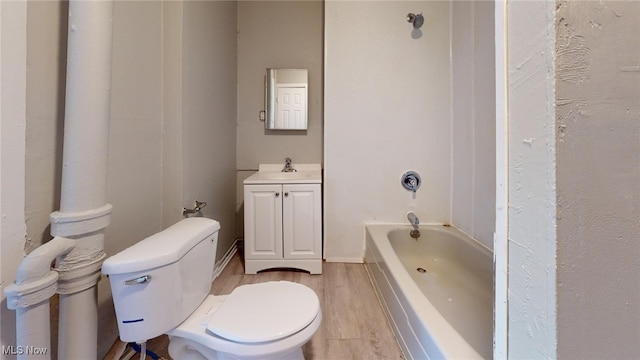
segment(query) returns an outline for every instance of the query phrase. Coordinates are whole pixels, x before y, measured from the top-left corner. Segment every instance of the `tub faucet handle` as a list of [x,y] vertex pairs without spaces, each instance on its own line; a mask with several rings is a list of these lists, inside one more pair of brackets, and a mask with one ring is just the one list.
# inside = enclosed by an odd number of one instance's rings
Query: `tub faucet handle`
[[404,188],[414,193],[414,197],[417,190],[420,186],[421,180],[420,176],[417,172],[413,171],[408,171],[404,173],[403,173],[401,177],[401,183]]

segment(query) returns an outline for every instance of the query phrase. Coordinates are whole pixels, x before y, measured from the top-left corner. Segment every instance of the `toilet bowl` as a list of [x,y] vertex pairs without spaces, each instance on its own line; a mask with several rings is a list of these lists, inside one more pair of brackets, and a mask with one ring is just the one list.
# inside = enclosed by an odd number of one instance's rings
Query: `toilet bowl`
[[213,274],[219,223],[211,219],[199,218],[187,218],[161,232],[151,236],[104,261],[102,272],[109,276],[121,341],[141,343],[163,334],[169,334],[169,352],[173,359],[303,359],[302,347],[315,333],[322,321],[319,299],[313,290],[303,285],[285,281],[276,281],[239,286],[228,295],[220,296],[209,295]]
[[[169,352],[174,359],[302,359],[302,346],[313,336],[322,321],[318,298],[312,290],[302,285],[284,281],[240,286],[227,296],[215,296],[209,295],[193,314],[179,326],[168,332],[170,339]],[[205,357],[199,357],[194,351]]]

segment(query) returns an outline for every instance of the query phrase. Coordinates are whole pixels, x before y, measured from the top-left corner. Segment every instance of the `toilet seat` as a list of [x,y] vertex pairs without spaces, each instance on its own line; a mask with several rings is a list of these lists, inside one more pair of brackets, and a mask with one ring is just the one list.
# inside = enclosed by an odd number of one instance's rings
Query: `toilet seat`
[[314,320],[319,312],[320,306],[318,298],[314,291],[304,285],[285,281],[275,281],[241,286],[235,289],[212,315],[207,325],[207,330],[214,334],[231,341],[245,343],[259,343],[277,340],[291,335],[301,330]]
[[[317,312],[311,322],[300,328],[294,333],[276,340],[257,343],[236,342],[219,336],[206,328],[213,316],[231,295],[219,296],[209,295],[197,309],[179,326],[167,332],[170,338],[170,354],[172,345],[177,348],[183,346],[190,348],[198,348],[200,353],[207,359],[220,358],[220,352],[238,355],[246,358],[265,359],[275,358],[299,348],[311,338],[320,326],[322,316],[318,298],[313,291],[309,289],[314,295],[314,300],[318,302]],[[245,285],[253,287],[259,284]],[[263,296],[259,294],[258,300]]]

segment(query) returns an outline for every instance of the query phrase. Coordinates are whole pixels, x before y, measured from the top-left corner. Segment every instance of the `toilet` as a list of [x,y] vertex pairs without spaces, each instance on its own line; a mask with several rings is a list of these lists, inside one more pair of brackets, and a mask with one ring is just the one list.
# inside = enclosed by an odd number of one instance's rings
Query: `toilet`
[[313,336],[322,321],[319,299],[313,290],[301,284],[285,281],[276,281],[239,286],[227,295],[220,296],[208,295],[213,280],[219,225],[217,221],[199,217],[185,219],[160,232],[149,237],[105,260],[101,271],[109,277],[121,341],[142,343],[163,334],[170,335],[169,352],[173,359],[187,360],[204,359],[303,359],[302,346]]

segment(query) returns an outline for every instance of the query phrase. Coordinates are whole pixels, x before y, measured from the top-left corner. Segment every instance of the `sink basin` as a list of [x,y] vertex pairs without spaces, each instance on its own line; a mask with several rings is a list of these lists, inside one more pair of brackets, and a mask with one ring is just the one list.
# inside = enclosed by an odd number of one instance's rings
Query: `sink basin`
[[281,172],[282,165],[277,165],[274,167],[265,166],[261,165],[259,171],[244,180],[244,184],[258,184],[281,183],[321,183],[321,172],[319,164],[312,164],[317,166],[308,167],[303,164],[296,166],[297,170],[296,172]]
[[289,180],[304,179],[309,178],[313,176],[313,171],[299,171],[295,172],[262,172],[261,177],[265,179],[282,180]]

